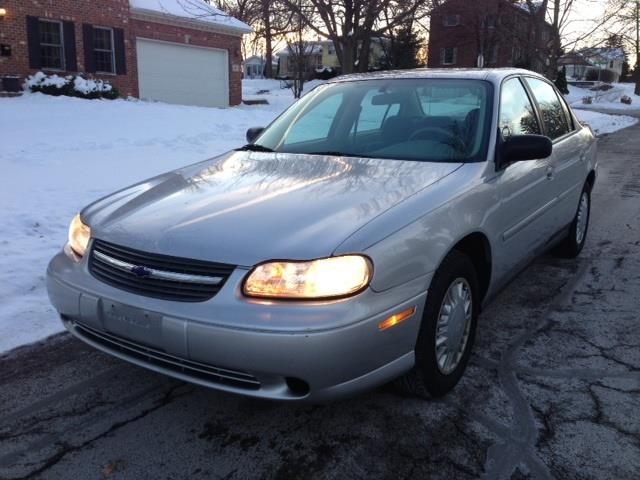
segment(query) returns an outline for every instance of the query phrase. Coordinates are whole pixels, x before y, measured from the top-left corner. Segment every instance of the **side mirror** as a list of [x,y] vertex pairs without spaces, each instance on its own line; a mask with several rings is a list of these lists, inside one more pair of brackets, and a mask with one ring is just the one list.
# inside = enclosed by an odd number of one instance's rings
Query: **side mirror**
[[553,145],[550,138],[543,135],[515,135],[506,139],[500,146],[500,158],[502,165],[513,162],[521,162],[527,160],[537,160],[550,157],[553,152]]
[[246,139],[249,144],[252,144],[260,134],[264,131],[264,127],[252,127],[247,130],[246,135]]
[[549,158],[552,154],[553,148],[552,142],[550,138],[542,135],[516,135],[508,138],[500,144],[499,151],[500,167],[512,162]]

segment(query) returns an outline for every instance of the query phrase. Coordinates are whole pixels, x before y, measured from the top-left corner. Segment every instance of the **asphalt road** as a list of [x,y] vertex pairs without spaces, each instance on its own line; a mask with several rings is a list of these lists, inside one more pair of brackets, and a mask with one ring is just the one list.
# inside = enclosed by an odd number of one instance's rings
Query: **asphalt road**
[[560,261],[549,256],[540,257],[507,288],[481,316],[475,352],[465,378],[451,395],[440,401],[400,398],[384,388],[335,405],[308,407],[256,401],[210,391],[165,378],[93,351],[65,334],[37,346],[24,348],[0,358],[0,478],[92,479],[317,478],[419,478],[442,479],[486,478],[639,479],[640,467],[640,125],[601,140],[601,168],[593,199],[593,215],[587,247],[578,261]]

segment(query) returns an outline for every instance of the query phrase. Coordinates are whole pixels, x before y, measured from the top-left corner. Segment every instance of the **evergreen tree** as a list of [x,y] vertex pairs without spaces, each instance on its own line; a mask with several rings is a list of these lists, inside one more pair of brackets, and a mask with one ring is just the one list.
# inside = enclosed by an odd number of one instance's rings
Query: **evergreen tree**
[[555,82],[554,82],[559,91],[565,95],[569,94],[568,86],[567,82],[566,73],[566,66],[563,66],[562,70],[559,71],[556,79]]
[[382,68],[399,69],[409,69],[423,66],[419,56],[420,51],[423,47],[424,41],[422,37],[418,34],[409,26],[403,26],[393,31],[386,44],[383,44],[386,58],[381,64]]

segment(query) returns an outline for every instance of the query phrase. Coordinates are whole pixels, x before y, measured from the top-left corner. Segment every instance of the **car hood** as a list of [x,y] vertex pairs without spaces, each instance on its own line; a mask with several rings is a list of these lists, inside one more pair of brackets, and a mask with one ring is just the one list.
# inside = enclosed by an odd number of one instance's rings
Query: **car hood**
[[222,156],[159,176],[125,189],[96,202],[82,211],[82,218],[91,226],[93,237],[148,252],[249,266],[270,259],[308,259],[329,256],[343,240],[373,219],[405,199],[450,174],[460,167],[461,163],[437,163],[292,154],[235,151]]

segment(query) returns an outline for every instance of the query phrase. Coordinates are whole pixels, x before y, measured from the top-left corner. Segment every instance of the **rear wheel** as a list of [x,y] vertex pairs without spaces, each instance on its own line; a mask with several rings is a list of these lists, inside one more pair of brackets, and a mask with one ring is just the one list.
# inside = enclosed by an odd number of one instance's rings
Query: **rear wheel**
[[445,259],[435,274],[429,289],[421,326],[415,348],[416,364],[411,371],[396,382],[396,386],[403,393],[412,395],[438,397],[450,392],[461,378],[466,368],[474,341],[479,303],[477,274],[470,258],[460,252],[454,250]]
[[578,256],[582,250],[586,240],[589,224],[591,201],[591,189],[590,184],[586,183],[581,194],[576,214],[570,228],[569,232],[563,241],[551,251],[555,255],[564,258],[574,258]]

